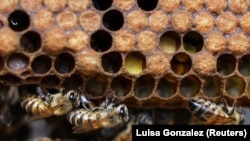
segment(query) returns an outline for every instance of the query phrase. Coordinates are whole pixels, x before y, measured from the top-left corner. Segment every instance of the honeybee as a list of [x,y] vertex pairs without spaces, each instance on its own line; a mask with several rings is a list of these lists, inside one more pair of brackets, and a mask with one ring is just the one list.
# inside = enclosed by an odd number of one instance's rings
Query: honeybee
[[[116,105],[113,101],[113,99],[111,103],[109,97],[108,95],[105,100],[99,107],[95,107],[92,109],[85,106],[82,106],[86,108],[77,109],[67,114],[67,120],[73,125],[73,133],[75,134],[79,134],[88,132],[95,131],[102,128],[108,128],[115,127],[121,125],[125,122],[127,122],[129,118],[127,106],[123,104]],[[87,103],[83,101],[82,100],[87,98],[81,98],[82,103]],[[82,97],[84,97],[83,94]]]
[[74,108],[79,106],[80,105],[79,94],[78,92],[74,90],[70,90],[65,94],[63,94],[63,89],[60,89],[58,93],[54,94],[47,93],[43,88],[39,87],[36,88],[38,89],[36,89],[39,96],[29,96],[25,97],[23,101],[21,103],[22,108],[23,108],[30,114],[32,114],[32,118],[31,116],[30,120],[37,120],[43,118],[49,117],[54,115],[59,116],[64,115],[71,111]]
[[234,102],[232,106],[228,106],[226,99],[222,97],[222,104],[217,105],[217,104],[205,99],[196,97],[197,98],[192,99],[188,101],[188,108],[192,113],[195,117],[197,117],[203,121],[202,123],[206,125],[236,125],[243,124],[245,117],[242,113],[240,108],[238,107],[236,107],[236,101]]
[[114,137],[112,141],[132,141],[132,125],[152,125],[153,123],[153,119],[151,115],[150,117],[150,114],[146,112],[143,112],[141,113],[135,117],[136,116],[133,116],[131,117],[129,122],[127,123],[126,128],[122,131],[116,136]]

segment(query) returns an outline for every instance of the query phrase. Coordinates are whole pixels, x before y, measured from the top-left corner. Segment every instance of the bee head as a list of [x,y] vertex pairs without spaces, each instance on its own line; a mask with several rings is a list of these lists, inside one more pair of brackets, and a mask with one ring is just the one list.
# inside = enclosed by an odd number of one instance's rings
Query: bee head
[[123,120],[123,121],[127,122],[129,120],[128,109],[126,105],[122,104],[117,107],[117,111],[119,115]]

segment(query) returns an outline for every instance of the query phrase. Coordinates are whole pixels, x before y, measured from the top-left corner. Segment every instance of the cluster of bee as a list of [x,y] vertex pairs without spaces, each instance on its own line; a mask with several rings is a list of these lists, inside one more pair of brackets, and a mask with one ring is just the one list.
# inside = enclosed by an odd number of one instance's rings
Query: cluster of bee
[[[87,99],[81,90],[67,90],[61,89],[55,93],[50,93],[45,89],[39,86],[36,89],[36,95],[28,95],[24,96],[19,105],[23,109],[30,115],[27,120],[28,122],[51,117],[64,117],[72,127],[72,134],[87,134],[99,130],[103,139],[109,132],[117,132],[112,134],[108,140],[118,141],[127,140],[132,140],[132,125],[137,124],[145,124],[149,125],[154,124],[158,124],[161,122],[155,119],[159,116],[148,112],[141,112],[138,114],[131,114],[125,104],[116,103],[115,99],[111,91],[108,93],[105,100],[99,104],[95,104],[91,101]],[[201,97],[196,97],[188,100],[187,108],[189,112],[195,118],[195,122],[192,124],[215,125],[243,124],[245,117],[241,110],[241,108],[236,106],[236,102],[234,102],[232,106],[229,106],[225,98],[222,96],[222,104],[217,104],[212,102]],[[18,95],[15,89],[11,87],[9,91],[8,96],[4,95],[1,99],[1,103],[11,103],[11,101],[18,101],[19,98],[14,98]],[[5,106],[1,106],[0,120],[4,123],[9,125],[11,121],[10,115],[14,115],[3,111],[9,111]],[[9,95],[13,98],[8,98]],[[160,124],[165,122],[166,120]]]

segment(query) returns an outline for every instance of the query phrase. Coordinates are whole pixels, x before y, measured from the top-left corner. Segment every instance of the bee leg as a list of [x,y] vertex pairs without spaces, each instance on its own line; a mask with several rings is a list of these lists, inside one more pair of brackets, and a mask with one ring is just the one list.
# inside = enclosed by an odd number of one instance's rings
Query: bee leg
[[80,98],[80,102],[81,102],[83,107],[88,110],[92,110],[91,111],[93,110],[89,100],[87,100],[87,98],[83,95],[81,95]]
[[38,86],[36,89],[37,93],[43,102],[47,105],[50,105],[48,104],[52,101],[50,101],[50,96],[47,96],[45,89],[41,88],[43,87]]
[[224,104],[223,108],[224,110],[229,116],[233,114],[236,106],[236,104],[238,102],[234,101],[234,102],[231,109],[230,107],[229,109],[228,104],[225,98],[222,98],[223,106]]

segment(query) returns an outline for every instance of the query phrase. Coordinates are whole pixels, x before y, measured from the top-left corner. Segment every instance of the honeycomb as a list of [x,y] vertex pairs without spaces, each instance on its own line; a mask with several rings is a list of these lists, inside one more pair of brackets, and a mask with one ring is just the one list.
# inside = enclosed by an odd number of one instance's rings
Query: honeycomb
[[248,10],[249,4],[247,0],[198,0],[194,1],[186,0],[125,0],[59,0],[55,1],[49,0],[1,0],[0,9],[0,82],[11,86],[36,85],[41,85],[46,88],[61,88],[74,89],[81,87],[90,99],[97,100],[104,98],[106,92],[110,89],[114,90],[117,98],[128,106],[145,109],[154,108],[164,108],[169,109],[184,108],[186,99],[199,95],[217,101],[222,93],[231,102],[236,99],[239,106],[250,106],[250,78],[250,52],[249,39],[250,27],[249,23],[250,14]]

